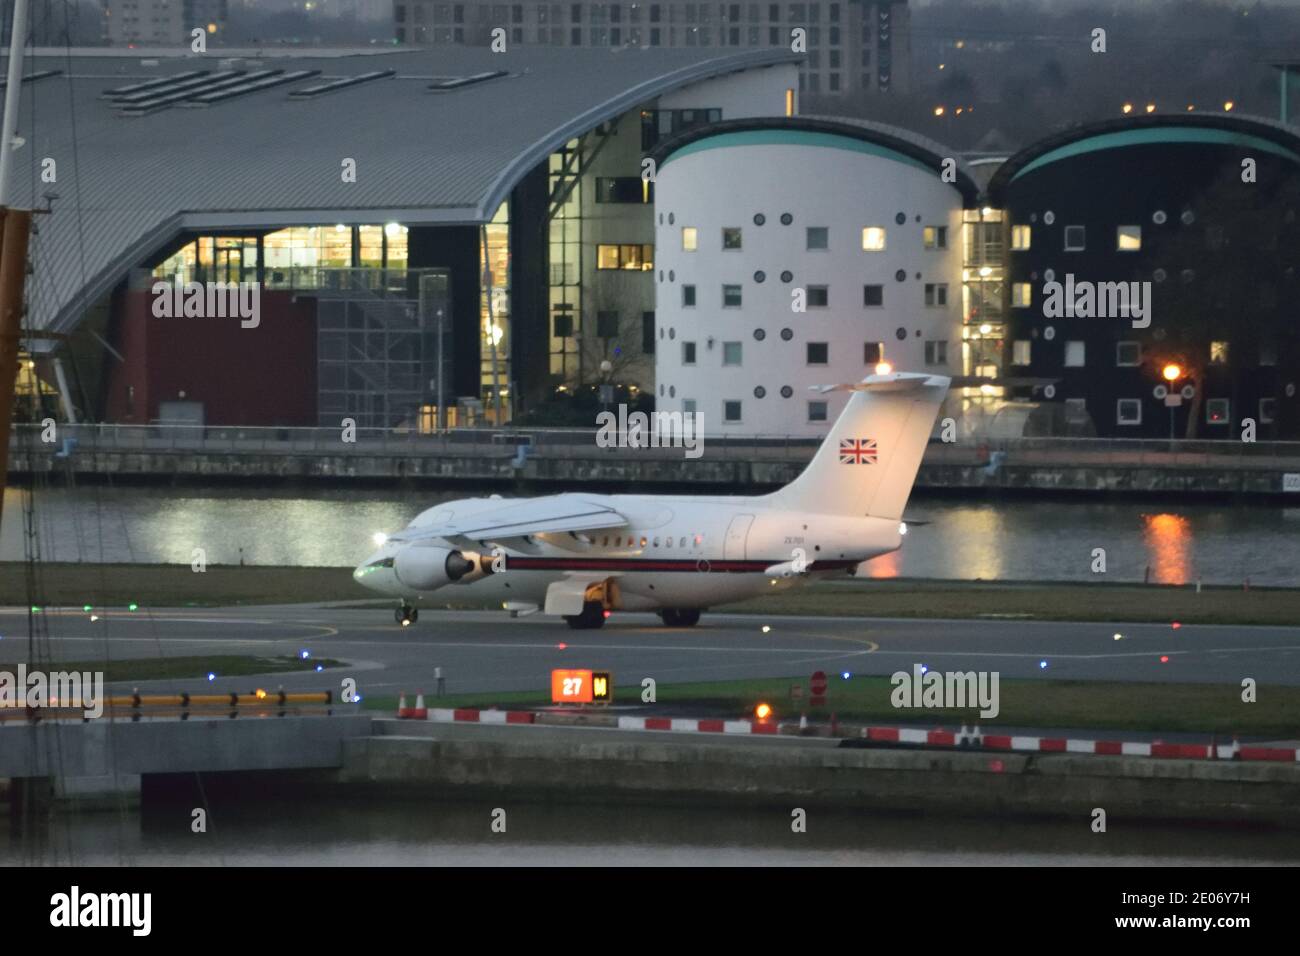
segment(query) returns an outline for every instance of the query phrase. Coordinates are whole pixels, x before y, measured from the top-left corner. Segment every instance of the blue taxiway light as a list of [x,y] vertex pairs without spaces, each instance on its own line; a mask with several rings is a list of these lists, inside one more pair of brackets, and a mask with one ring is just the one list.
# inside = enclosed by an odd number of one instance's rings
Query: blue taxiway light
[[1040,669],[1046,669],[1049,663],[1045,660],[1041,660],[1039,664]]
[[315,668],[316,672],[322,672],[323,670],[323,665],[319,664],[317,664]]
[[309,658],[310,652],[306,649],[300,650],[300,657],[305,660]]
[[208,681],[211,682],[215,680],[217,675],[213,672],[208,672],[207,677]]
[[842,679],[847,680],[851,679],[851,673],[847,671],[843,671],[841,675]]

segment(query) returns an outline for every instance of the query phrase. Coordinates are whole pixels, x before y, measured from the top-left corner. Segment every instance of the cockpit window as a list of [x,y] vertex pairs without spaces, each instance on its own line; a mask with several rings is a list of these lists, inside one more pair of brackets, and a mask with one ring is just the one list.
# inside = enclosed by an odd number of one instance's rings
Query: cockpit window
[[394,556],[390,556],[383,559],[370,563],[366,568],[392,568],[394,563]]

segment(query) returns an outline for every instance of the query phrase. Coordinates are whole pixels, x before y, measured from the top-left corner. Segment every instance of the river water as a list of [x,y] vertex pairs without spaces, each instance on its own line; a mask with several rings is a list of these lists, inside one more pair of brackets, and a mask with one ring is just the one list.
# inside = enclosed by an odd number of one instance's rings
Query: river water
[[[1106,581],[1190,582],[1300,586],[1300,508],[1265,504],[1157,503],[1115,499],[970,499],[917,492],[909,506],[908,517],[928,524],[912,524],[902,550],[872,562],[874,576],[952,579],[1095,581],[1093,549],[1105,549]],[[353,566],[369,553],[374,532],[397,530],[422,509],[470,492],[436,493],[331,487],[187,487],[89,486],[38,491],[35,496],[37,538],[44,560],[100,562],[190,563],[193,549],[203,547],[208,563],[303,566]],[[0,529],[0,560],[18,560],[24,556],[25,540],[19,489],[9,489],[5,501],[5,519]]]
[[[1087,817],[1076,822],[949,818],[864,811],[856,813],[808,810],[806,833],[793,834],[789,809],[550,803],[524,803],[503,794],[481,800],[377,802],[337,799],[282,799],[259,793],[256,798],[209,806],[208,833],[191,832],[191,804],[150,805],[145,811],[83,813],[66,815],[40,838],[19,838],[0,826],[0,863],[47,863],[101,865],[604,865],[1144,865],[1294,864],[1300,860],[1300,833],[1260,828],[1110,822],[1106,833],[1092,833]],[[506,809],[506,833],[490,832],[493,809]]]

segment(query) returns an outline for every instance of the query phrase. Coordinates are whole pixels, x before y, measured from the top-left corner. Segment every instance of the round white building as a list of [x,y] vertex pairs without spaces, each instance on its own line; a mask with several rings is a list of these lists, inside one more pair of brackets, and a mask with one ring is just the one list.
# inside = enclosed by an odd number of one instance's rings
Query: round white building
[[954,374],[961,368],[962,210],[977,198],[975,181],[941,149],[906,132],[872,124],[798,117],[722,122],[663,144],[655,153],[656,409],[700,413],[704,435],[824,435],[846,401],[847,393],[816,394],[809,387],[858,381],[885,362],[895,370]]

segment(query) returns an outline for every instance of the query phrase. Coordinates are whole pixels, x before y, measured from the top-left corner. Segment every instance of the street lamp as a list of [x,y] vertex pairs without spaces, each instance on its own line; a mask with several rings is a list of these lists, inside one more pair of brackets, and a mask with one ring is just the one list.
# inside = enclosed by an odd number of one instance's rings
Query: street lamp
[[1169,409],[1170,421],[1170,442],[1176,441],[1176,426],[1175,421],[1176,413],[1175,408],[1181,404],[1181,398],[1174,397],[1174,385],[1184,374],[1180,365],[1170,361],[1162,367],[1161,375],[1168,384],[1165,400],[1166,404]]

